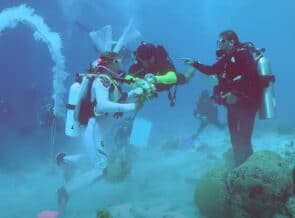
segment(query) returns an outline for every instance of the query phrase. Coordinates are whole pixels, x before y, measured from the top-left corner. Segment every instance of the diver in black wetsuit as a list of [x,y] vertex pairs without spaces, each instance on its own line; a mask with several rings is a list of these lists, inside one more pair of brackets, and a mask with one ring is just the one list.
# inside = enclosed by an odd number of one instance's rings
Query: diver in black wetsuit
[[[195,70],[194,68],[189,68],[186,72],[182,73],[177,72],[177,71],[168,54],[165,48],[161,45],[155,45],[150,43],[146,43],[142,42],[138,47],[134,53],[136,60],[134,64],[129,67],[128,73],[125,77],[126,80],[135,81],[137,78],[153,80],[156,88],[157,92],[168,90],[168,98],[170,101],[170,106],[174,106],[176,99],[176,90],[177,85],[187,84],[192,77],[193,77]],[[171,89],[174,85],[174,90]]]
[[258,73],[255,61],[250,50],[245,43],[241,43],[236,33],[231,30],[227,30],[220,33],[217,43],[218,49],[216,53],[218,58],[217,62],[211,66],[207,66],[191,59],[186,59],[185,63],[191,65],[201,72],[208,75],[216,75],[218,79],[218,85],[214,87],[214,94],[213,96],[216,102],[225,106],[227,110],[227,118],[234,155],[235,163],[237,166],[244,162],[253,153],[251,139],[256,113],[260,105],[262,96],[262,87],[259,73]]
[[218,118],[218,109],[216,105],[210,95],[208,90],[203,90],[201,94],[196,103],[196,107],[193,112],[193,116],[198,119],[200,120],[200,125],[196,133],[192,135],[193,139],[197,138],[202,131],[210,124],[214,125],[218,128],[222,130],[226,127],[226,125],[221,123]]

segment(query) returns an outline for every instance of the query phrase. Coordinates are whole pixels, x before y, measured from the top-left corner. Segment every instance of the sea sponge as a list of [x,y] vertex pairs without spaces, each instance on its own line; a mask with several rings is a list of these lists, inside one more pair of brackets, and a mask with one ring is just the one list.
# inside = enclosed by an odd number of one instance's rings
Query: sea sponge
[[205,174],[199,179],[197,183],[194,197],[195,203],[201,214],[208,218],[226,218],[230,217],[230,212],[228,207],[229,197],[228,191],[226,186],[226,182],[225,178],[226,174],[226,168],[222,167],[219,167],[208,170],[206,174]]
[[113,218],[109,211],[108,210],[104,208],[99,208],[101,209],[97,209],[96,214],[96,218]]
[[290,200],[293,193],[293,179],[291,171],[288,166],[288,163],[277,154],[271,151],[261,151],[255,153],[246,161],[238,167],[228,171],[223,167],[211,169],[204,175],[199,180],[196,187],[195,196],[195,202],[201,214],[207,218],[251,218],[256,217],[263,218],[267,218],[280,215],[290,217],[294,217],[294,212],[292,209],[293,201]]
[[255,153],[245,162],[230,172],[227,177],[227,185],[231,198],[231,204],[233,208],[236,207],[242,208],[249,213],[262,218],[273,217],[274,215],[283,211],[286,203],[293,192],[293,180],[291,172],[286,161],[281,158],[278,154],[270,151],[261,151]]

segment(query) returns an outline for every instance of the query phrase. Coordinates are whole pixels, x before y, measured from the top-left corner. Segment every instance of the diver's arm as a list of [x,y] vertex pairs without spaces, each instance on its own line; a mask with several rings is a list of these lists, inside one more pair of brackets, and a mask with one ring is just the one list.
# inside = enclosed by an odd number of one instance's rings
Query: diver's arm
[[175,71],[169,71],[164,74],[162,75],[156,75],[155,77],[156,79],[156,83],[161,84],[169,85],[174,84],[177,82],[177,76]]
[[186,81],[188,81],[194,76],[196,69],[193,67],[191,65],[183,75],[185,76]]
[[127,74],[124,76],[124,80],[127,81],[123,84],[131,87],[133,87],[136,81],[137,79],[138,81],[138,78],[130,74]]
[[102,79],[98,78],[94,80],[93,85],[92,87],[95,95],[96,102],[95,113],[100,114],[98,113],[102,113],[111,112],[109,113],[116,112],[126,112],[133,111],[137,108],[135,103],[124,103],[126,104],[118,103],[109,100],[109,85],[104,85],[101,80]]
[[225,61],[223,57],[222,59],[218,60],[215,64],[211,65],[206,65],[199,63],[201,62],[195,61],[193,62],[192,66],[202,73],[206,74],[207,75],[213,75],[222,72],[224,67]]
[[196,69],[194,67],[190,66],[186,72],[182,73],[178,73],[177,76],[177,84],[185,84],[194,76]]

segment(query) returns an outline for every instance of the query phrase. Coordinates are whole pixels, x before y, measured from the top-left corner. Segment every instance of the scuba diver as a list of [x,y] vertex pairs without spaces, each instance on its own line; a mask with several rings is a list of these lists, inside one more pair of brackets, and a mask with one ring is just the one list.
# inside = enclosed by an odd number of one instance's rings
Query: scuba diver
[[193,116],[199,120],[200,124],[196,132],[183,140],[180,144],[179,142],[179,147],[184,150],[191,148],[194,146],[194,142],[205,128],[210,124],[211,124],[215,125],[218,129],[223,130],[225,129],[226,125],[221,123],[218,118],[218,111],[217,107],[214,102],[214,101],[210,95],[208,90],[203,90],[201,94],[196,103],[196,106],[193,111]]
[[193,116],[196,118],[200,120],[200,125],[196,133],[192,135],[193,140],[197,138],[202,131],[210,124],[214,124],[215,126],[221,130],[223,130],[226,126],[227,125],[221,123],[218,118],[218,110],[216,105],[215,105],[213,100],[210,95],[208,90],[203,90],[197,102],[196,103],[196,107],[193,112]]
[[[176,69],[168,55],[168,54],[164,47],[160,45],[156,46],[150,43],[143,43],[139,46],[134,53],[135,59],[136,57],[136,62],[129,68],[128,73],[125,77],[126,80],[130,80],[136,82],[137,78],[144,79],[150,81],[155,84],[157,91],[161,91],[168,90],[168,98],[170,101],[170,106],[174,106],[176,99],[176,90],[178,84],[184,84],[188,82],[192,77],[194,73],[194,68],[191,68],[184,74],[176,72]],[[170,90],[173,85],[175,86],[173,91]]]
[[217,57],[217,62],[211,66],[208,66],[201,63],[190,58],[187,58],[184,62],[194,67],[201,72],[207,75],[217,75],[218,83],[214,88],[213,98],[217,103],[225,106],[227,110],[227,120],[234,156],[235,165],[238,166],[248,159],[248,158],[253,152],[251,140],[256,113],[259,109],[262,102],[265,89],[274,81],[274,76],[270,75],[266,76],[261,76],[256,61],[253,56],[253,51],[256,51],[252,43],[242,43],[240,42],[237,34],[231,30],[225,30],[219,34],[219,38],[217,41],[217,49],[216,53]]
[[[121,112],[134,112],[140,109],[143,102],[137,101],[134,103],[123,103],[126,99],[126,93],[121,92],[121,88],[120,83],[124,75],[120,70],[121,64],[121,57],[116,52],[103,52],[99,57],[97,67],[88,69],[90,70],[80,78],[78,82],[74,83],[70,89],[69,100],[75,97],[77,101],[76,105],[70,102],[67,107],[68,109],[66,124],[66,134],[70,136],[79,136],[72,131],[78,131],[82,132],[83,144],[85,147],[85,154],[72,155],[68,155],[64,153],[58,153],[56,156],[56,162],[63,170],[67,170],[70,165],[76,165],[84,160],[90,161],[91,169],[81,174],[73,176],[65,173],[65,184],[58,189],[57,193],[58,197],[59,213],[63,213],[69,197],[69,193],[81,187],[91,183],[104,175],[107,166],[108,158],[108,149],[110,149],[105,143],[106,136],[111,128],[116,118],[116,113]],[[80,81],[78,92],[74,92],[78,86]],[[79,125],[72,124],[79,121]]]

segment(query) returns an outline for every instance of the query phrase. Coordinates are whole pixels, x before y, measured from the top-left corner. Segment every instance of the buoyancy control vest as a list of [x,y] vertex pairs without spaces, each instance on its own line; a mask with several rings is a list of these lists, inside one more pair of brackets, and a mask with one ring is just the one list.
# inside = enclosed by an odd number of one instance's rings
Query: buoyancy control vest
[[80,127],[87,125],[89,118],[94,117],[94,109],[97,101],[91,101],[91,93],[92,85],[96,78],[100,78],[103,83],[109,83],[109,91],[110,99],[115,102],[119,102],[122,98],[122,93],[121,88],[118,82],[106,74],[100,73],[96,74],[86,73],[81,75],[81,74],[77,77],[76,82],[72,84],[69,92],[69,96],[67,108],[66,126],[65,133],[66,135],[72,137],[76,137],[80,135]]
[[[236,50],[243,49],[248,49],[251,53],[256,64],[256,68],[259,75],[259,82],[262,93],[261,103],[259,109],[259,119],[263,120],[264,119],[269,119],[274,117],[276,112],[276,105],[273,84],[275,81],[275,77],[272,73],[269,59],[264,56],[265,48],[259,49],[256,48],[252,42],[242,43]],[[220,88],[224,91],[226,88],[230,89],[230,84],[227,84],[226,87],[220,87],[220,84],[214,87],[214,99],[219,103],[223,105],[224,99],[220,99],[215,96],[218,96],[217,92],[220,92]]]

